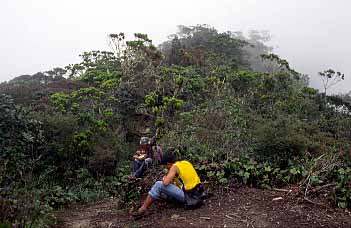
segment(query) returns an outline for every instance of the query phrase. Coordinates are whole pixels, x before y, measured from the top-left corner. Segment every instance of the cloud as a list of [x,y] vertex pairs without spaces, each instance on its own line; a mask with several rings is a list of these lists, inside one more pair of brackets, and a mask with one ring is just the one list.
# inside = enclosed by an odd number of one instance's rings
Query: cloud
[[0,25],[1,29],[0,44],[0,81],[8,80],[22,74],[32,74],[39,71],[44,71],[57,66],[63,66],[78,61],[78,55],[85,50],[108,49],[106,38],[109,33],[125,32],[130,35],[136,32],[147,33],[157,44],[166,39],[167,35],[176,31],[176,25],[182,24],[186,25],[209,24],[221,31],[228,30],[236,31],[253,29],[262,30],[269,30],[273,36],[272,44],[276,47],[276,52],[289,61],[298,70],[311,76],[311,84],[320,89],[320,82],[317,76],[318,71],[331,67],[346,74],[346,81],[334,88],[334,92],[348,92],[351,87],[351,71],[348,65],[351,61],[351,46],[348,42],[351,38],[350,24],[351,16],[348,11],[351,7],[351,2],[344,0],[314,0],[304,1],[300,0],[290,1],[266,0],[224,0],[220,1],[198,0],[184,0],[172,1],[166,0],[140,1],[132,0],[126,1],[104,0],[99,1],[85,0],[3,0],[0,9]]

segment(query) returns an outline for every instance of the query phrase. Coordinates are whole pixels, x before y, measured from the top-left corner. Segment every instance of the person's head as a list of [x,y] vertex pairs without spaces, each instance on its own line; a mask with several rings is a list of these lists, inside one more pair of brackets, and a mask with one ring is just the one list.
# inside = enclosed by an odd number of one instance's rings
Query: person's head
[[177,160],[177,157],[174,152],[175,151],[169,151],[165,153],[162,157],[161,163],[159,164],[164,165],[169,169]]
[[148,151],[144,148],[142,147],[138,149],[139,153],[142,154],[146,154],[147,152]]

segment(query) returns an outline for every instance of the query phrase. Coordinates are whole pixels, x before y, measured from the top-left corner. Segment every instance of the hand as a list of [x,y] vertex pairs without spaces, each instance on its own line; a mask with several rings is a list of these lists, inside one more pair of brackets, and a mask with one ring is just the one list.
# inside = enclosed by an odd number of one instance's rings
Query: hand
[[139,156],[138,155],[136,159],[140,160],[144,160],[146,158],[146,154],[143,154]]
[[163,184],[164,186],[168,186],[171,182],[172,183],[176,175],[179,174],[179,168],[178,170],[177,166],[173,165],[170,169],[168,173],[164,178],[163,180]]

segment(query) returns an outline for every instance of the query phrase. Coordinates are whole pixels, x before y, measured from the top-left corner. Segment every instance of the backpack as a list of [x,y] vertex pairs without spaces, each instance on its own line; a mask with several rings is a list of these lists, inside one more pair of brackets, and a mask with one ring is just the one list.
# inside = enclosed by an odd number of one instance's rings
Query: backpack
[[186,191],[184,189],[185,201],[185,206],[189,207],[190,208],[195,208],[201,206],[206,195],[206,194],[202,185],[200,184],[198,184],[194,189]]

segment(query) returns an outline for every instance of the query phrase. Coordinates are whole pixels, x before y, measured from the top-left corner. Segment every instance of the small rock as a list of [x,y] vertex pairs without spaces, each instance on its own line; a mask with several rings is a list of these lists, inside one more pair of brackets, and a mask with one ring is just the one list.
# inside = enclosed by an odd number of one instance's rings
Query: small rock
[[177,214],[173,214],[171,217],[171,219],[178,219],[180,216]]
[[284,200],[283,199],[283,197],[276,197],[278,198],[273,198],[272,201]]

